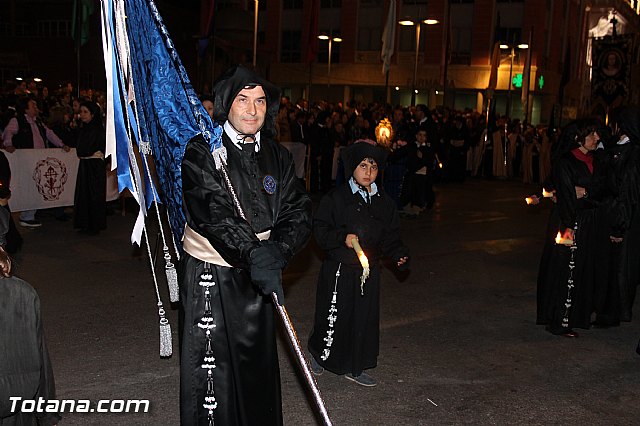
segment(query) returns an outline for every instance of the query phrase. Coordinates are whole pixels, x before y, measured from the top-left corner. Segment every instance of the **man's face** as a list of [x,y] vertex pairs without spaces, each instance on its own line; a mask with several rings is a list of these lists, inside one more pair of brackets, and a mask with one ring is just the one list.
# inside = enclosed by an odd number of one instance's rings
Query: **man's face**
[[25,111],[26,114],[33,118],[35,118],[38,114],[38,109],[37,104],[34,100],[30,100],[28,103],[27,108]]
[[258,132],[264,124],[267,108],[267,100],[262,86],[255,86],[255,87],[242,89],[235,98],[228,114],[228,120],[239,133],[246,134],[254,134]]

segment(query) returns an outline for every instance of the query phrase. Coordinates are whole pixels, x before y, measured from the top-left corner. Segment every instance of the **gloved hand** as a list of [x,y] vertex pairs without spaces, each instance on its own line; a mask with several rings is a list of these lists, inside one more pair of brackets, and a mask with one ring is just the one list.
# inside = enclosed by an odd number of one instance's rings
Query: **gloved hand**
[[270,269],[283,269],[287,263],[280,249],[276,243],[268,240],[260,241],[260,245],[250,251],[250,265]]
[[277,294],[279,305],[284,305],[284,295],[282,285],[282,270],[286,265],[286,261],[279,248],[275,242],[268,241],[262,241],[260,245],[251,251],[250,256],[250,273],[252,281],[258,286],[262,294],[269,295],[273,292]]
[[277,296],[279,304],[284,306],[284,294],[282,286],[282,273],[281,269],[272,269],[262,268],[251,264],[250,271],[252,282],[259,287],[261,293],[265,295],[269,295],[273,292],[275,292]]

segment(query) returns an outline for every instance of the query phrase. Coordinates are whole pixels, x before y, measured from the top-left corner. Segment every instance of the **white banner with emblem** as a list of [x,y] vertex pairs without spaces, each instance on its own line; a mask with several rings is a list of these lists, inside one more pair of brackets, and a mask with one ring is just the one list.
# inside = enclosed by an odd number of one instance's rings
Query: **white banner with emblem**
[[[12,211],[30,210],[73,205],[79,159],[77,158],[75,148],[67,152],[59,148],[52,148],[48,149],[18,149],[11,153],[4,151],[11,168],[11,197],[9,201],[9,205]],[[107,167],[104,168],[107,175],[107,201],[118,199],[117,178],[115,172],[107,172]]]

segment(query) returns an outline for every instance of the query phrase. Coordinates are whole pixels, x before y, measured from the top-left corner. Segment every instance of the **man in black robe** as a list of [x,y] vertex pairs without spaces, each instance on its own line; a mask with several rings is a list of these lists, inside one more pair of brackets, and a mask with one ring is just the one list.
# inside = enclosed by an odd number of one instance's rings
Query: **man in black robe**
[[183,202],[186,219],[183,256],[180,269],[181,295],[181,421],[183,425],[282,425],[279,369],[276,349],[274,311],[269,295],[274,291],[283,304],[281,272],[289,259],[304,246],[311,234],[311,201],[296,176],[291,154],[273,140],[280,90],[247,68],[236,66],[227,71],[215,85],[215,117],[223,126],[222,140],[227,156],[225,167],[231,188],[216,165],[209,146],[200,135],[187,144],[182,166]]

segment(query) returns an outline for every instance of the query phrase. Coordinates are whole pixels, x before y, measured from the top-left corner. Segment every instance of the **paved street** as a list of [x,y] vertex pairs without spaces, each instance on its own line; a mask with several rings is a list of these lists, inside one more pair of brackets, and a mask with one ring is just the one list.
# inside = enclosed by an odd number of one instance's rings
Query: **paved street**
[[[411,272],[400,277],[385,269],[382,280],[381,343],[378,367],[369,372],[380,381],[376,388],[365,388],[326,372],[317,379],[334,425],[427,425],[492,424],[634,425],[640,417],[640,357],[634,352],[640,333],[640,304],[636,303],[636,321],[617,328],[581,330],[578,340],[551,335],[535,324],[536,275],[549,206],[526,207],[523,199],[535,189],[513,182],[471,180],[437,188],[437,204],[433,211],[417,218],[402,220],[403,238],[412,251]],[[175,425],[179,423],[177,335],[177,310],[169,310],[176,354],[170,359],[158,358],[157,308],[146,249],[135,249],[128,243],[135,216],[133,210],[108,217],[108,231],[97,237],[77,235],[69,224],[43,216],[43,228],[22,231],[26,244],[17,259],[17,275],[32,283],[41,296],[44,322],[60,399],[150,399],[150,414],[66,414],[60,425]],[[310,330],[314,306],[315,282],[320,264],[320,253],[312,243],[293,261],[285,275],[286,306],[304,345]],[[285,425],[310,425],[319,424],[286,344],[280,346]],[[161,276],[162,299],[167,304],[166,286]]]

